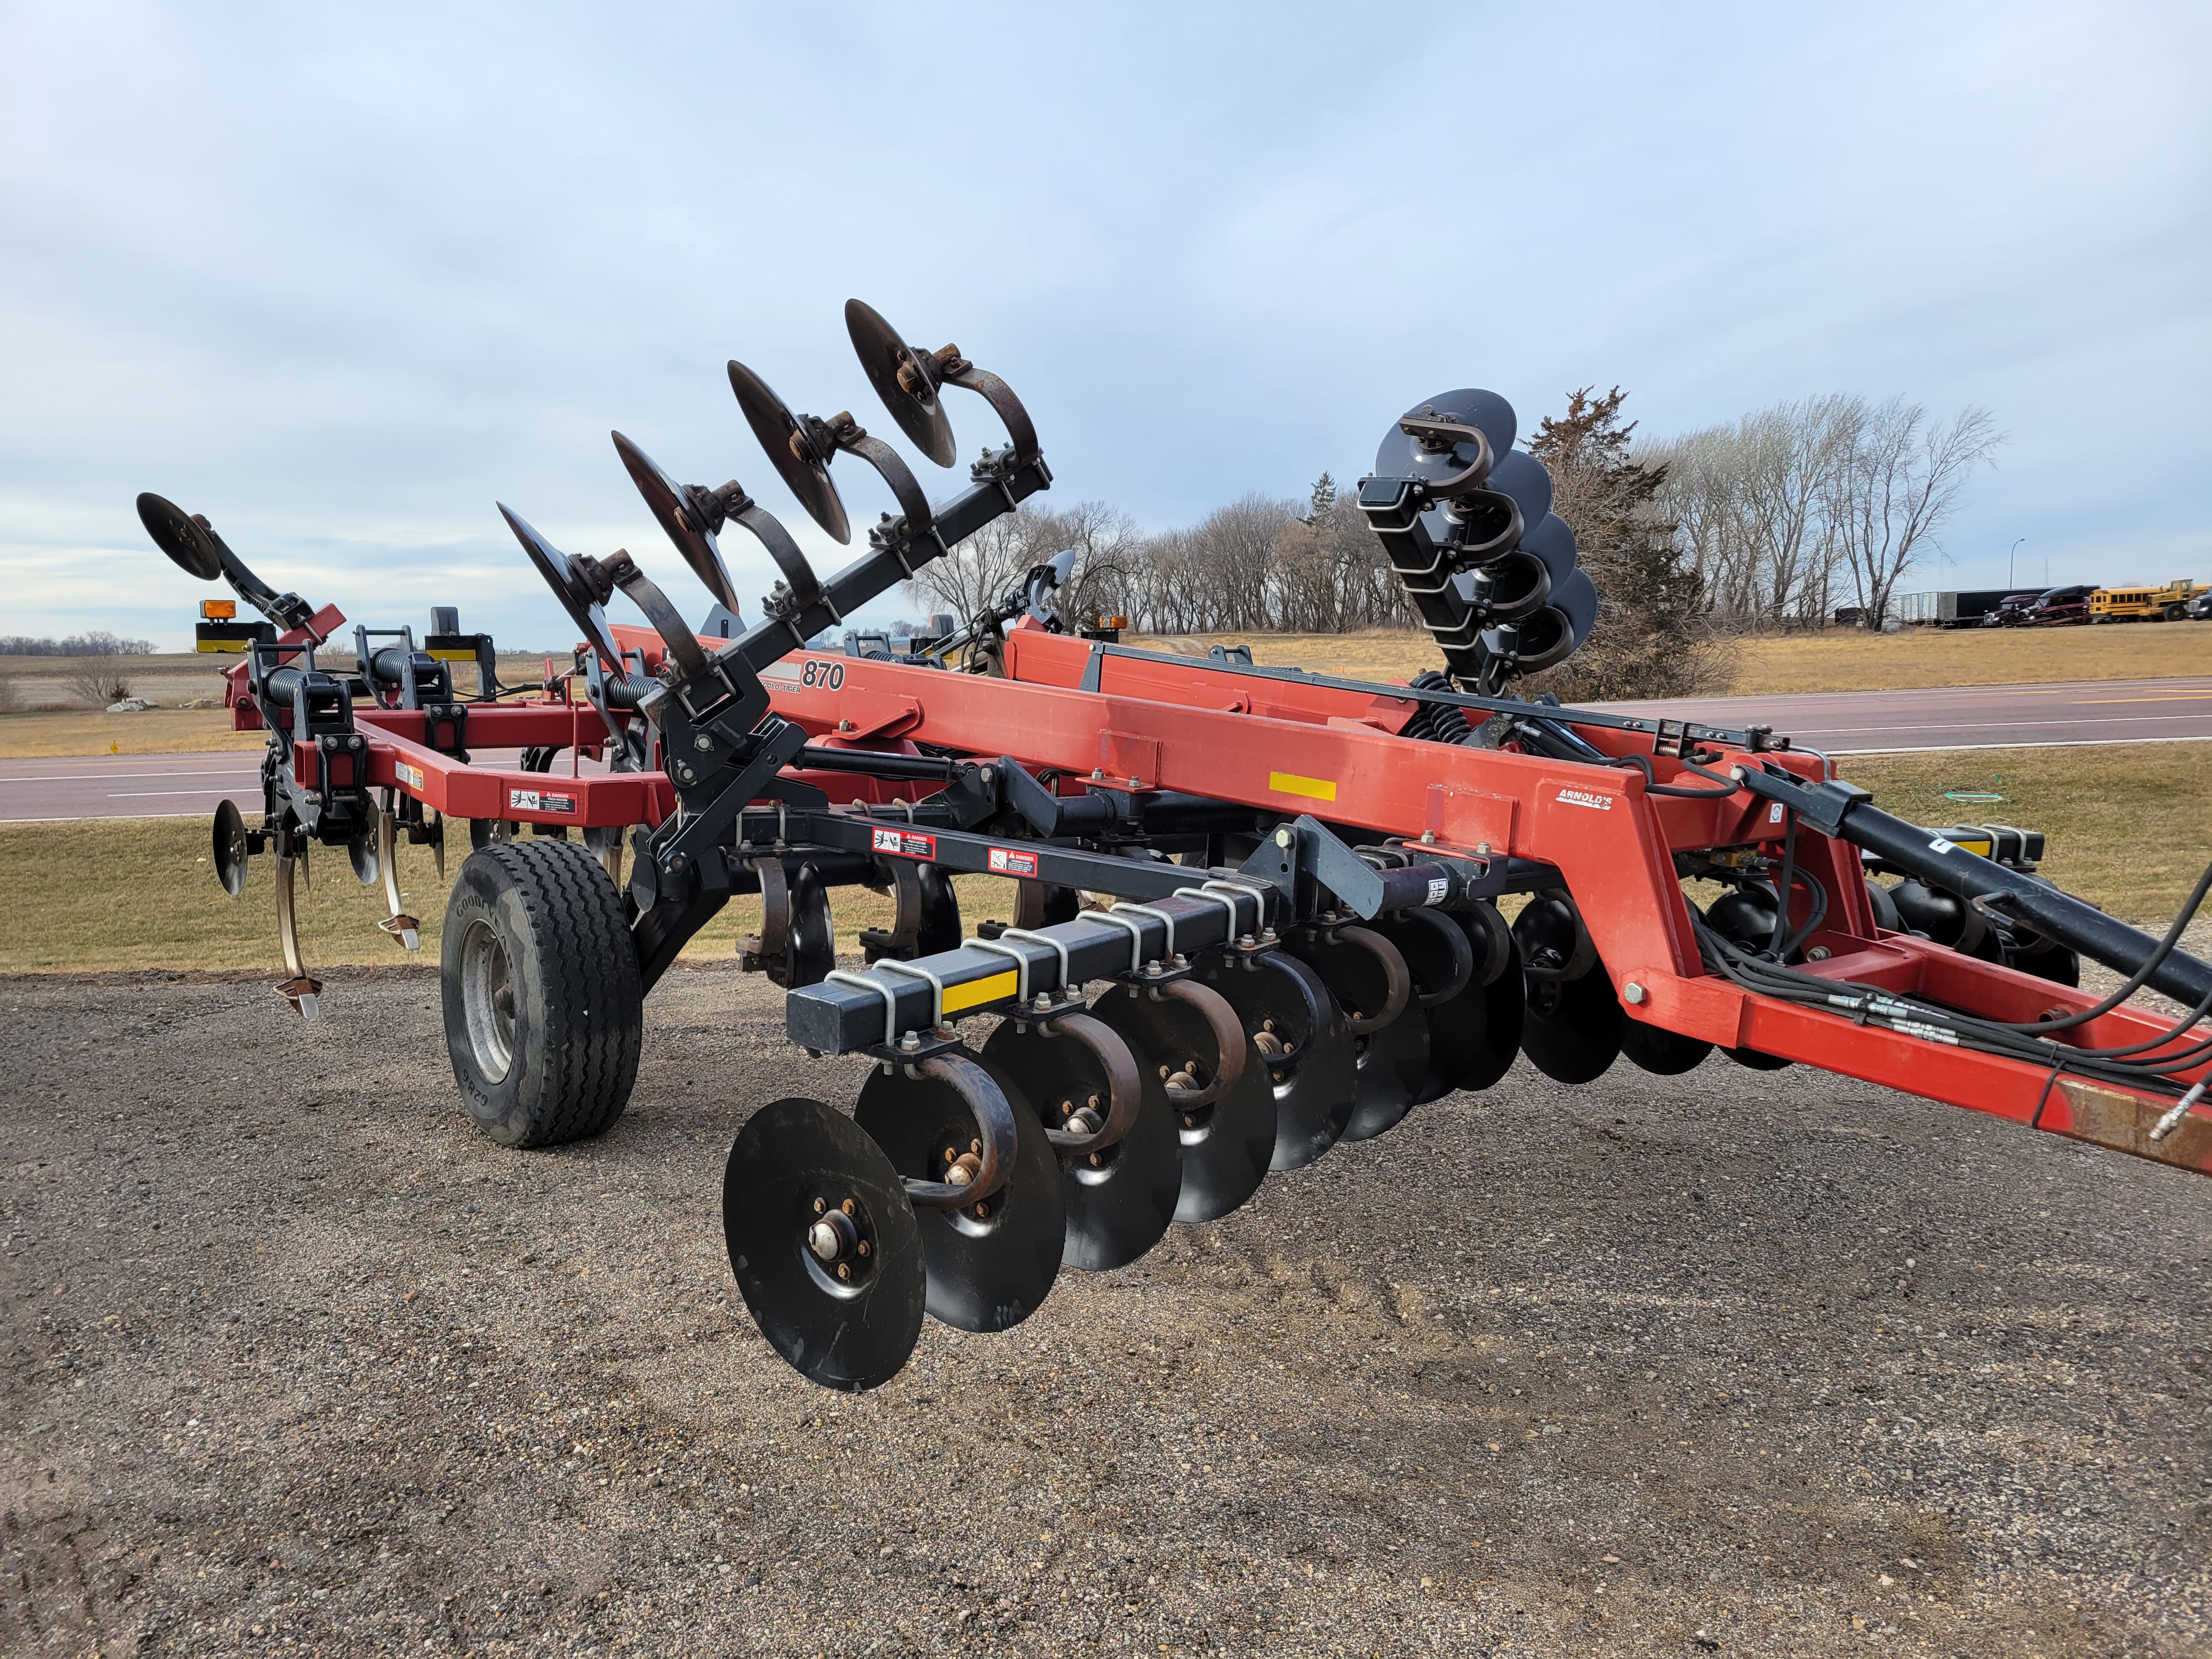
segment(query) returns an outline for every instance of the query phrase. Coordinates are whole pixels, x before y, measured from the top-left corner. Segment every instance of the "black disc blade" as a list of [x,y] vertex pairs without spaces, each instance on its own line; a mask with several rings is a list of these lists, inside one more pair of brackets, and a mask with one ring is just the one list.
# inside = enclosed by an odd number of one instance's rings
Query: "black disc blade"
[[1747,1068],[1763,1071],[1775,1071],[1784,1068],[1793,1063],[1786,1059],[1747,1048],[1723,1048],[1721,1051],[1732,1061]]
[[743,610],[713,535],[685,520],[678,487],[644,452],[617,430],[611,434],[622,461],[649,508],[682,556],[718,602],[736,616]]
[[137,507],[142,522],[156,545],[176,564],[197,580],[215,582],[223,575],[221,558],[210,533],[174,503],[148,491],[137,497]]
[[1334,999],[1317,973],[1298,959],[1278,950],[1243,963],[1210,961],[1200,971],[1201,981],[1231,1003],[1257,1050],[1247,1063],[1265,1065],[1276,1107],[1276,1137],[1269,1167],[1273,1171],[1292,1170],[1314,1162],[1341,1137],[1356,1103],[1357,1056]]
[[1609,978],[1601,964],[1577,980],[1530,979],[1521,1040],[1522,1050],[1540,1072],[1565,1084],[1577,1085],[1594,1080],[1606,1071],[1620,1053],[1624,1018]]
[[859,299],[850,299],[844,307],[848,332],[871,386],[903,433],[937,465],[949,468],[956,463],[957,448],[949,416],[933,380],[911,349],[878,313]]
[[[1007,1095],[1017,1127],[1017,1154],[1000,1188],[964,1209],[915,1209],[927,1284],[927,1307],[930,1316],[963,1330],[988,1331],[1008,1328],[1033,1313],[1048,1293],[1061,1263],[1066,1229],[1065,1204],[1058,1164],[1035,1112],[1006,1076],[987,1065],[983,1068]],[[875,1139],[902,1176],[934,1182],[944,1180],[950,1152],[968,1152],[979,1137],[975,1118],[953,1087],[933,1077],[912,1078],[877,1069],[861,1089],[854,1121]]]
[[[1340,1138],[1354,1141],[1372,1138],[1397,1125],[1409,1111],[1428,1069],[1428,1030],[1419,1010],[1409,1000],[1405,1012],[1385,1027],[1352,1037],[1356,1072],[1354,1107]],[[1387,975],[1371,951],[1329,933],[1291,941],[1286,948],[1316,971],[1348,1019],[1381,1012],[1387,1000]]]
[[918,872],[922,902],[921,921],[915,948],[918,955],[929,956],[959,949],[963,935],[957,895],[949,873],[940,866],[923,865]]
[[[919,1340],[926,1286],[920,1233],[896,1171],[881,1150],[854,1121],[815,1100],[794,1097],[773,1102],[749,1119],[738,1135],[726,1167],[723,1200],[726,1240],[734,1276],[758,1328],[780,1354],[810,1379],[823,1386],[856,1391],[878,1386],[901,1370]],[[833,1227],[834,1260],[812,1249],[818,1224]]]
[[840,496],[823,462],[800,452],[807,447],[803,439],[794,444],[801,431],[798,419],[767,384],[744,365],[733,360],[727,364],[729,379],[748,423],[775,470],[811,518],[840,544],[850,543],[850,526]]
[[212,828],[212,856],[219,882],[229,896],[238,897],[243,890],[249,847],[243,819],[234,802],[227,798],[217,805]]
[[[1505,1076],[1519,1052],[1525,1013],[1526,992],[1517,947],[1509,929],[1503,937],[1507,958],[1497,978],[1482,988],[1485,1009],[1483,1039],[1479,1054],[1457,1083],[1459,1090],[1477,1091],[1492,1087]],[[1461,917],[1480,959],[1488,948],[1488,933],[1474,918]]]
[[[1088,1271],[1104,1271],[1133,1261],[1156,1244],[1175,1217],[1182,1181],[1182,1155],[1176,1120],[1158,1074],[1139,1063],[1135,1067],[1144,1085],[1138,1120],[1122,1140],[1091,1153],[1059,1158],[1066,1211],[1064,1265]],[[1025,1032],[1003,1020],[981,1052],[984,1060],[1014,1081],[1048,1128],[1060,1128],[1075,1111],[1089,1107],[1103,1115],[1107,1101],[1106,1077],[1089,1051],[1068,1036],[1047,1036],[1035,1025]]]
[[1487,1025],[1487,1004],[1478,975],[1461,973],[1461,964],[1474,955],[1474,942],[1462,927],[1442,912],[1423,908],[1409,911],[1394,918],[1378,918],[1369,925],[1398,946],[1413,975],[1417,994],[1430,996],[1460,981],[1458,992],[1417,1011],[1428,1030],[1425,1069],[1413,1092],[1413,1104],[1423,1104],[1442,1097],[1459,1086],[1459,1080],[1482,1058]]
[[836,968],[834,922],[825,886],[815,864],[800,864],[788,877],[788,896],[791,911],[788,937],[781,963],[768,966],[769,976],[787,990],[819,983]]
[[624,672],[620,650],[611,635],[602,607],[592,599],[567,555],[551,544],[527,522],[502,504],[497,504],[501,513],[536,568],[549,585],[587,642],[599,652],[605,664],[617,674]]
[[1620,1053],[1644,1072],[1664,1076],[1680,1075],[1698,1067],[1712,1051],[1712,1043],[1688,1037],[1623,1015],[1620,1034]]
[[[1196,1112],[1181,1113],[1170,1105],[1180,1144],[1182,1177],[1175,1219],[1185,1222],[1211,1221],[1235,1211],[1256,1191],[1268,1170],[1276,1139],[1275,1103],[1265,1071],[1248,1047],[1243,1073],[1221,1098]],[[1115,986],[1093,1001],[1090,1012],[1127,1040],[1141,1071],[1156,1087],[1170,1073],[1198,1065],[1194,1074],[1210,1080],[1218,1056],[1212,1030],[1205,1018],[1182,1003],[1151,999]]]

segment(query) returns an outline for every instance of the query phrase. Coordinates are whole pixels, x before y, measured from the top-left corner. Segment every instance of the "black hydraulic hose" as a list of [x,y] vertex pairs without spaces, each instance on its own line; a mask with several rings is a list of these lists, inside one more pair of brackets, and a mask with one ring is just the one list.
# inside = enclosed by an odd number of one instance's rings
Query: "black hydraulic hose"
[[1769,942],[1770,953],[1777,962],[1787,960],[1792,890],[1795,884],[1796,840],[1796,815],[1786,810],[1783,860],[1777,887],[1777,915]]
[[1736,769],[1743,786],[1764,798],[1784,802],[1817,830],[1872,852],[1885,863],[1969,900],[1979,897],[2000,903],[2039,933],[2130,977],[2129,993],[2146,986],[2191,1006],[2212,991],[2212,965],[2176,948],[2181,930],[2203,897],[2212,869],[2163,943],[2054,887],[1975,854],[1872,806],[1866,791],[1838,781],[1810,785],[1793,776],[1746,766]]
[[[2075,1027],[2114,1010],[2146,983],[2172,953],[2212,886],[2212,864],[2208,866],[2161,940],[2142,964],[2118,989],[2090,1008],[2055,1020],[2014,1025],[2012,1030],[2046,1031]],[[2202,1007],[2212,1007],[2212,983],[2208,983],[2199,1001]]]
[[1739,793],[1739,787],[1732,781],[1686,762],[1685,769],[1717,780],[1717,787],[1710,788],[1658,782],[1650,757],[1641,754],[1631,754],[1611,758],[1607,764],[1616,768],[1638,769],[1645,778],[1646,793],[1686,799],[1718,799]]

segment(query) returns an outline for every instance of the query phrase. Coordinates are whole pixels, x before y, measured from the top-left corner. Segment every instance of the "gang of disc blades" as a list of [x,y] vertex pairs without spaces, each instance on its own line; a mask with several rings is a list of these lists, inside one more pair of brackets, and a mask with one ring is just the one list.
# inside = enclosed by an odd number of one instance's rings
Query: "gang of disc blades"
[[[1442,393],[1407,410],[1402,418],[1442,418],[1477,428],[1488,440],[1493,460],[1509,453],[1516,437],[1516,420],[1511,404],[1498,393],[1468,388]],[[1457,444],[1449,451],[1429,452],[1395,422],[1379,443],[1374,471],[1378,477],[1439,478],[1461,471],[1475,461],[1476,453],[1472,444]]]
[[851,529],[842,502],[827,470],[826,458],[801,453],[812,447],[803,435],[799,422],[774,391],[746,366],[732,359],[728,364],[728,376],[746,420],[776,471],[815,522],[841,544],[851,542]]
[[[848,299],[844,308],[848,333],[869,382],[899,428],[932,461],[941,467],[952,467],[957,459],[957,447],[949,416],[932,374],[908,345],[879,313],[859,299]],[[906,370],[907,380],[902,383],[901,369]]]
[[[1406,1010],[1386,1026],[1350,1037],[1355,1058],[1354,1104],[1340,1138],[1355,1141],[1371,1138],[1397,1125],[1408,1112],[1428,1067],[1428,1031],[1419,1009],[1409,998]],[[1335,934],[1325,933],[1288,940],[1285,950],[1316,970],[1346,1018],[1355,1019],[1382,1010],[1387,1003],[1388,975],[1372,952]]]
[[218,879],[224,890],[234,898],[243,891],[249,848],[246,830],[236,804],[226,797],[215,811],[212,827],[212,858]]
[[[1529,550],[1531,536],[1549,515],[1554,489],[1547,469],[1534,457],[1519,450],[1496,451],[1492,467],[1484,482],[1485,489],[1510,498],[1519,509],[1523,532],[1519,546]],[[1422,520],[1431,538],[1440,543],[1448,538],[1451,531],[1441,506],[1428,508]],[[1573,545],[1571,533],[1568,538],[1568,566],[1571,567]],[[1564,576],[1564,568],[1553,568],[1554,580]],[[1552,559],[1539,550],[1530,549],[1550,563]]]
[[[1058,1158],[1066,1212],[1063,1265],[1086,1271],[1106,1271],[1138,1259],[1156,1244],[1175,1217],[1182,1182],[1182,1154],[1176,1119],[1160,1079],[1139,1061],[1136,1066],[1143,1095],[1137,1119],[1123,1139],[1093,1152]],[[1073,1111],[1093,1102],[1102,1120],[1107,1109],[1106,1078],[1092,1055],[1070,1036],[1048,1036],[1036,1024],[1023,1031],[1011,1020],[1002,1020],[981,1052],[983,1060],[1013,1080],[1048,1128],[1062,1128]]]
[[[1180,1143],[1182,1177],[1175,1219],[1187,1223],[1211,1221],[1235,1211],[1256,1191],[1268,1170],[1276,1139],[1275,1102],[1269,1081],[1249,1045],[1243,1068],[1233,1085],[1209,1106],[1186,1113],[1170,1103]],[[1141,1073],[1158,1086],[1165,1076],[1200,1061],[1200,1081],[1212,1082],[1214,1073],[1204,1063],[1217,1052],[1211,1027],[1201,1013],[1179,1002],[1152,999],[1116,985],[1099,994],[1089,1012],[1127,1040]]]
[[[1525,1015],[1526,991],[1517,946],[1509,929],[1504,935],[1508,958],[1496,979],[1484,988],[1485,1029],[1481,1051],[1473,1066],[1462,1077],[1456,1087],[1476,1091],[1494,1085],[1508,1073],[1519,1050]],[[1468,927],[1479,957],[1485,946],[1485,938],[1478,927]]]
[[1556,514],[1547,514],[1540,517],[1523,520],[1526,526],[1520,544],[1521,550],[1541,560],[1551,574],[1555,587],[1565,584],[1577,567],[1577,545],[1571,526]]
[[143,524],[157,547],[185,573],[204,582],[220,580],[224,571],[220,556],[211,534],[175,504],[149,491],[138,495],[136,506]]
[[[918,1220],[889,1158],[852,1120],[815,1100],[789,1097],[761,1108],[740,1128],[728,1160],[722,1194],[726,1243],[736,1282],[761,1333],[785,1359],[817,1384],[854,1392],[878,1386],[902,1370],[919,1340],[925,1305],[925,1273]],[[810,1233],[833,1212],[842,1217],[838,1259],[828,1263],[809,1246]]]
[[[1358,1066],[1352,1039],[1342,1031],[1340,1012],[1326,985],[1310,966],[1278,950],[1243,962],[1211,959],[1200,969],[1200,979],[1229,1002],[1255,1044],[1247,1065],[1260,1066],[1267,1073],[1276,1108],[1276,1138],[1269,1169],[1279,1173],[1312,1164],[1341,1137],[1356,1103]],[[1279,1044],[1279,1059],[1266,1053],[1262,1038]]]
[[1656,1075],[1669,1076],[1683,1074],[1698,1066],[1711,1052],[1714,1045],[1623,1015],[1620,1030],[1620,1053],[1643,1071]]
[[1562,1083],[1580,1085],[1603,1075],[1620,1053],[1624,1017],[1608,975],[1601,963],[1577,980],[1529,980],[1521,1042],[1522,1051],[1540,1071]]
[[[1471,972],[1455,994],[1432,1006],[1409,1009],[1406,1018],[1420,1018],[1427,1026],[1428,1040],[1425,1071],[1413,1091],[1412,1104],[1425,1104],[1459,1088],[1461,1078],[1477,1066],[1484,1055],[1487,1028],[1487,1003],[1479,972]],[[1462,950],[1472,957],[1476,941],[1457,921],[1441,911],[1414,908],[1394,918],[1378,917],[1367,924],[1398,946],[1413,977],[1417,994],[1449,983]]]
[[680,489],[650,457],[617,430],[611,438],[623,465],[651,511],[684,559],[719,604],[735,617],[742,609],[729,574],[721,559],[714,535],[686,521]]
[[605,665],[617,675],[624,674],[620,649],[612,638],[604,612],[568,556],[550,544],[526,521],[501,503],[497,507],[536,568],[550,586],[586,641],[599,653]]
[[[1035,1111],[1006,1074],[970,1057],[1006,1095],[1017,1130],[1017,1152],[1002,1187],[962,1210],[915,1208],[927,1285],[927,1311],[943,1322],[973,1332],[1006,1329],[1034,1313],[1048,1295],[1061,1264],[1066,1233],[1065,1199],[1058,1164]],[[981,1135],[975,1118],[956,1090],[940,1079],[875,1069],[860,1090],[854,1121],[874,1138],[901,1176],[935,1182],[945,1179],[947,1150],[967,1152]]]

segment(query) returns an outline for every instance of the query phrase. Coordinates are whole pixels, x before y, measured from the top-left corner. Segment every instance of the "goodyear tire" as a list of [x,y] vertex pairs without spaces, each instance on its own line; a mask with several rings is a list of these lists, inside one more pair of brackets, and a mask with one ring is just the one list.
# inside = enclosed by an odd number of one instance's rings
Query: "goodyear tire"
[[501,1145],[526,1149],[553,1146],[602,1133],[621,1115],[633,1085],[641,1050],[643,989],[621,896],[588,850],[566,841],[535,839],[488,845],[470,855],[459,871],[445,918],[441,967],[443,1017],[449,1055],[465,1104],[478,1127]]

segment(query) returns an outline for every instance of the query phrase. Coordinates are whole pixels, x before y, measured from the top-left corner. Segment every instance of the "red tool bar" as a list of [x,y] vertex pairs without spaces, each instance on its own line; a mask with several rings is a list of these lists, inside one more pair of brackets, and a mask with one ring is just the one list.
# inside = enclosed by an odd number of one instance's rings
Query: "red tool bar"
[[475,819],[584,826],[623,826],[637,823],[657,824],[676,810],[674,791],[663,773],[604,773],[580,775],[489,769],[458,759],[386,729],[370,736],[368,781],[372,786],[395,787],[447,816]]

